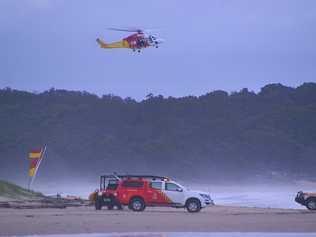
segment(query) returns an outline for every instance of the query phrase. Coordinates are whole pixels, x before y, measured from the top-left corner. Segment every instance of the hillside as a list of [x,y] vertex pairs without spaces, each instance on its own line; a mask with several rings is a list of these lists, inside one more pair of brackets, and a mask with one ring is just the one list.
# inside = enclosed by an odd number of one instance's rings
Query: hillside
[[39,193],[37,193],[30,191],[29,191],[15,184],[0,180],[0,199],[11,199],[18,200],[34,198],[42,197],[43,196]]
[[192,96],[177,98],[148,95],[145,100],[138,102],[130,98],[123,99],[117,96],[107,95],[100,97],[84,92],[51,89],[42,93],[32,93],[8,88],[0,90],[0,156],[1,162],[0,177],[25,177],[28,164],[27,154],[30,149],[48,144],[47,160],[43,164],[40,172],[47,177],[86,177],[94,177],[106,171],[156,173],[182,177],[206,177],[214,179],[259,179],[263,177],[298,178],[314,178],[316,162],[316,83],[306,83],[296,88],[287,87],[279,84],[266,85],[258,94],[245,89],[229,94],[224,91],[214,91],[198,97]]

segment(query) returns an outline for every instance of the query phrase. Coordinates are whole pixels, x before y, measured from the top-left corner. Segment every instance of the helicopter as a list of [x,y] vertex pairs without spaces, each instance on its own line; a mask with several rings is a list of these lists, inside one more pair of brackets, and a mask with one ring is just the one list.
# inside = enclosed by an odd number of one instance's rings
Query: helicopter
[[96,39],[96,40],[100,47],[105,49],[122,48],[126,48],[130,49],[134,52],[136,51],[140,53],[142,49],[150,47],[153,47],[158,48],[160,44],[164,42],[164,40],[153,35],[149,33],[151,31],[149,30],[136,29],[129,28],[123,29],[125,28],[108,28],[108,30],[119,31],[128,32],[132,32],[134,33],[130,35],[120,41],[109,43],[107,43],[99,38]]

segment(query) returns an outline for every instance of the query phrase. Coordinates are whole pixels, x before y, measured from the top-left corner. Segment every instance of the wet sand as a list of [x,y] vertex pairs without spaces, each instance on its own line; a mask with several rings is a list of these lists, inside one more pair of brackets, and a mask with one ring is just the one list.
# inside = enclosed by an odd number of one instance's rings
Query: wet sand
[[183,209],[161,208],[146,208],[145,212],[137,213],[131,211],[126,208],[122,211],[114,210],[110,211],[105,209],[96,212],[93,207],[75,207],[63,209],[14,209],[4,208],[0,209],[0,236],[15,235],[56,234],[87,233],[133,232],[316,232],[316,212],[312,212],[307,210],[287,209],[257,208],[215,206],[204,209],[199,213],[189,214]]

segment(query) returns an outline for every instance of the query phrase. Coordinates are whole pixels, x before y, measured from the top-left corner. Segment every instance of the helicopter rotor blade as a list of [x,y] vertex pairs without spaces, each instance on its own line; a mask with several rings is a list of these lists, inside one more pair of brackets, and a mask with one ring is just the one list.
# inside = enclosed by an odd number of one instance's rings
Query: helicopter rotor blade
[[161,29],[157,28],[151,28],[147,29],[144,29],[143,32],[149,33],[156,32],[157,32]]
[[142,29],[141,28],[133,27],[129,27],[123,28],[125,27],[119,28],[111,27],[106,29],[116,31],[130,32],[145,33],[149,34],[155,32],[156,32],[160,29],[156,28]]
[[132,28],[108,28],[106,29],[116,31],[131,32],[144,32],[140,29]]

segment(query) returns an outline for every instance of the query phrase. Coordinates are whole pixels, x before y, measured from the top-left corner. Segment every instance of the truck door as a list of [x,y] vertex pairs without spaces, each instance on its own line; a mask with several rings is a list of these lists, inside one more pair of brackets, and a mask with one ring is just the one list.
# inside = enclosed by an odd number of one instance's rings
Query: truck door
[[162,197],[162,182],[160,181],[152,181],[149,183],[149,187],[147,192],[148,196],[148,201],[152,204],[159,204],[163,202]]
[[164,189],[163,191],[165,194],[171,201],[174,204],[184,205],[185,201],[185,196],[183,191],[184,191],[180,186],[172,182],[165,182]]

